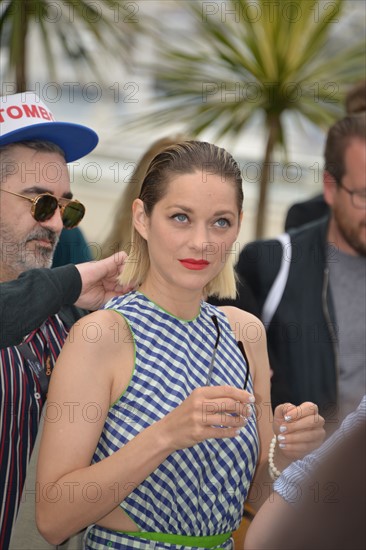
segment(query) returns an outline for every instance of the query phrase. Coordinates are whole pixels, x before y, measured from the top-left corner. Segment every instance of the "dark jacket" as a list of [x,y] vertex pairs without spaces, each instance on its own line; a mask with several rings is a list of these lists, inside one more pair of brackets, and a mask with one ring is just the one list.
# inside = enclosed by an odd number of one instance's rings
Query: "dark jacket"
[[286,216],[285,225],[285,231],[299,227],[302,225],[318,220],[323,217],[329,215],[330,210],[328,204],[325,202],[323,194],[319,194],[308,200],[293,204],[289,209]]
[[25,336],[38,327],[50,316],[58,313],[65,324],[69,327],[78,319],[87,313],[72,305],[79,297],[81,290],[81,277],[74,264],[54,269],[35,269],[22,273],[18,279],[8,282],[0,283],[0,349],[19,344]]
[[282,258],[286,262],[292,253],[288,274],[278,305],[266,327],[267,332],[269,356],[274,375],[272,379],[272,400],[273,406],[287,401],[297,405],[305,401],[312,401],[319,405],[321,412],[330,419],[336,414],[337,390],[337,356],[336,325],[333,305],[328,282],[328,271],[327,262],[333,260],[326,247],[327,217],[290,232],[291,242],[285,249],[277,239],[258,241],[248,244],[241,253],[237,267],[238,273],[247,283],[256,299],[261,313],[269,292],[280,270]]

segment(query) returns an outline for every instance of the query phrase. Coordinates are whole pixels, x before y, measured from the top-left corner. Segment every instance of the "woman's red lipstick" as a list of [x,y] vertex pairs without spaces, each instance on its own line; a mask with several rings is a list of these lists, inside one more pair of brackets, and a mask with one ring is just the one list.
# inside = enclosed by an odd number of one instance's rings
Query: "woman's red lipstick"
[[188,258],[186,259],[179,259],[179,261],[182,265],[188,269],[193,270],[201,270],[205,268],[209,265],[209,262],[205,260],[199,260]]

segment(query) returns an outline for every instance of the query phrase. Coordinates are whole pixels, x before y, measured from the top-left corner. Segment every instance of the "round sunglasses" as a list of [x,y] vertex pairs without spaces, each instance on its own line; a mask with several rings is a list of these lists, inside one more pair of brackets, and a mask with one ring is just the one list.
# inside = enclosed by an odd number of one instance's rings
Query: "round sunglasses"
[[1,191],[20,197],[29,201],[32,203],[31,210],[31,214],[37,222],[44,222],[52,218],[58,207],[60,208],[64,228],[69,229],[76,227],[84,217],[85,212],[85,208],[83,204],[76,200],[63,198],[58,198],[48,193],[42,193],[33,198],[0,188]]

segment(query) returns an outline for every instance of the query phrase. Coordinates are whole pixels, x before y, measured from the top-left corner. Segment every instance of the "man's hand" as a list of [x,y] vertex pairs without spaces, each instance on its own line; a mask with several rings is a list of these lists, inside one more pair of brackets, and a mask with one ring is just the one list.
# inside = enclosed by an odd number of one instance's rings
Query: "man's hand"
[[93,310],[98,309],[114,296],[124,294],[131,290],[134,286],[124,287],[118,284],[117,278],[122,271],[127,257],[126,252],[119,252],[107,258],[99,261],[92,261],[76,265],[82,280],[82,288],[80,296],[75,305],[84,309]]

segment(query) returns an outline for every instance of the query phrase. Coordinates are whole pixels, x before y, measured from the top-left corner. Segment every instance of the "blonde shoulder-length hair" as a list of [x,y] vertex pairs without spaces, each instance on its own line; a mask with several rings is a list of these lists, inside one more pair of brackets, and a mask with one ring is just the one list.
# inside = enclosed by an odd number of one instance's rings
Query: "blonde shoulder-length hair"
[[[191,140],[180,142],[168,147],[154,157],[147,170],[141,189],[139,198],[143,201],[145,214],[150,217],[154,206],[164,197],[171,178],[180,174],[191,174],[197,171],[212,174],[220,174],[222,181],[230,181],[235,187],[237,205],[239,216],[242,210],[243,197],[241,173],[238,164],[226,150],[209,143]],[[150,267],[149,251],[146,241],[132,225],[130,239],[129,257],[122,273],[119,278],[119,282],[124,285],[134,284],[139,285],[144,281]],[[215,296],[219,298],[236,298],[236,279],[234,269],[234,255],[228,251],[223,267],[219,274],[207,284],[203,291],[204,296]]]

